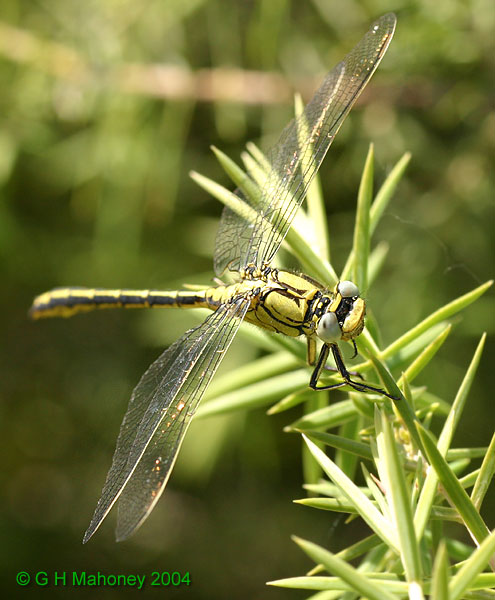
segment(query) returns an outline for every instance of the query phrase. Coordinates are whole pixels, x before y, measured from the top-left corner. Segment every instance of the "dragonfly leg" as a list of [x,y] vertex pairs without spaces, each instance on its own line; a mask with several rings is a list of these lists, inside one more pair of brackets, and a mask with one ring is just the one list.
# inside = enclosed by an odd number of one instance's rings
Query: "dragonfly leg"
[[[307,337],[307,365],[314,366],[316,362],[316,339]],[[336,367],[332,367],[328,365],[324,364],[322,368],[328,371],[336,372],[340,372]],[[349,371],[350,375],[363,379],[362,375],[354,371]],[[357,349],[354,343],[355,353],[352,358],[356,358],[354,357],[357,356]]]
[[[309,385],[311,389],[318,390],[323,390],[336,389],[348,385],[357,391],[365,393],[377,393],[388,397],[394,400],[399,400],[396,396],[391,395],[382,389],[362,383],[353,381],[350,374],[346,368],[341,354],[337,344],[323,344],[319,358],[311,377]],[[322,370],[325,368],[325,364],[329,354],[331,349],[336,365],[336,369],[340,374],[344,380],[343,382],[324,386],[318,386],[317,383]]]
[[[333,367],[328,365],[324,365],[323,368],[325,371],[329,371],[337,373],[341,373],[337,367]],[[357,377],[361,379],[361,380],[365,380],[364,379],[360,372],[354,371],[348,371],[349,375],[353,377]]]
[[313,338],[307,337],[307,364],[311,366],[314,366],[316,362],[316,340]]

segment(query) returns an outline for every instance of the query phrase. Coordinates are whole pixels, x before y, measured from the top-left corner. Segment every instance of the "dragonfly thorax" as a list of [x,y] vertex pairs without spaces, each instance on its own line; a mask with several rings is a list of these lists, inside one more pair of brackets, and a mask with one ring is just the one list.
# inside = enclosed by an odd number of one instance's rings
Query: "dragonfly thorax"
[[349,281],[342,281],[337,284],[330,302],[327,302],[326,310],[321,315],[317,315],[316,334],[323,342],[331,344],[340,341],[348,341],[353,339],[360,335],[364,327],[364,320],[366,307],[364,299],[361,298],[357,286],[353,283]]

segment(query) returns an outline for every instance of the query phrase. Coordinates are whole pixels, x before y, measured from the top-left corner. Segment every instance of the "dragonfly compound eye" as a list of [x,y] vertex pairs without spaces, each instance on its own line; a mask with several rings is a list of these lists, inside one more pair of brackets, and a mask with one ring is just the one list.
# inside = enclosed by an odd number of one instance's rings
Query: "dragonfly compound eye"
[[338,284],[337,289],[340,294],[343,298],[357,297],[360,295],[358,287],[352,282],[347,280],[343,280]]
[[[358,298],[351,301],[353,303],[351,308],[345,317],[342,329],[342,340],[347,341],[351,340],[360,335],[364,327],[364,320],[366,309],[365,301],[361,298]],[[349,300],[344,299],[343,302],[349,302]]]
[[317,335],[324,343],[336,343],[342,338],[342,332],[336,316],[334,312],[327,312],[319,320],[317,328]]

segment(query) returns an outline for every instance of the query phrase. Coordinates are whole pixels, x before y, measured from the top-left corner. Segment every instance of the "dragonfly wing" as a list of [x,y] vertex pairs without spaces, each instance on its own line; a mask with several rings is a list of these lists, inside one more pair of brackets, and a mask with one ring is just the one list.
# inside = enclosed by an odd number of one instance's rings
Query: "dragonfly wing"
[[[215,269],[218,275],[226,269],[239,270],[251,263],[260,266],[272,260],[287,232],[312,180],[335,136],[353,105],[371,77],[385,53],[395,30],[396,18],[391,12],[378,19],[351,52],[329,73],[300,117],[291,121],[267,156],[270,166],[258,200],[247,201],[257,214],[254,224],[226,206],[223,213],[217,238],[215,256]],[[246,202],[244,195],[237,189],[234,194]]]
[[91,522],[84,536],[84,542],[89,540],[120,496],[117,539],[122,540],[132,534],[148,516],[161,494],[169,477],[188,426],[203,394],[233,338],[249,306],[249,299],[242,297],[228,304],[223,305],[199,326],[190,330],[169,348],[151,365],[133,391],[127,412],[122,423],[112,464]]

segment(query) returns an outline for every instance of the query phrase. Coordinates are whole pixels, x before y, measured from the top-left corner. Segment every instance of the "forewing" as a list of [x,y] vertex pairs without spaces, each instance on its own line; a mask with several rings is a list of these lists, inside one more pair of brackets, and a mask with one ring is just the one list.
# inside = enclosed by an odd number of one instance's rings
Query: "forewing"
[[238,271],[250,263],[260,266],[271,261],[286,234],[311,182],[335,136],[354,103],[366,85],[385,53],[395,30],[396,19],[394,14],[387,14],[378,19],[351,52],[329,73],[300,117],[294,120],[286,127],[277,143],[268,153],[270,168],[258,199],[247,199],[238,189],[234,193],[258,212],[254,224],[228,207],[224,208],[216,242],[215,261],[215,272],[220,275],[227,268]]
[[133,392],[127,412],[122,423],[112,464],[94,514],[83,541],[88,541],[106,516],[117,499],[121,496],[117,533],[117,539],[121,540],[129,536],[148,516],[162,492],[170,474],[187,428],[204,392],[233,338],[249,305],[249,300],[241,298],[222,306],[199,326],[190,330],[162,354],[150,367],[143,376]]

